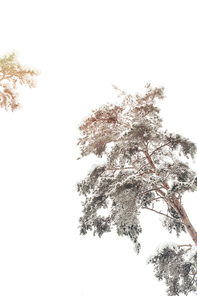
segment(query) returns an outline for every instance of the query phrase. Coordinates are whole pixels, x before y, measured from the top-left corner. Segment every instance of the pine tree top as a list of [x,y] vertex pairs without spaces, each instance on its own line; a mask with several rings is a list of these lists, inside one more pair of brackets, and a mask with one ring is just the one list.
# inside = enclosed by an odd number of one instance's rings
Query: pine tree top
[[[140,214],[142,210],[149,210],[163,217],[162,225],[170,232],[175,231],[178,237],[182,231],[188,231],[197,245],[197,235],[184,209],[182,202],[182,196],[187,192],[197,191],[197,174],[190,168],[188,163],[183,161],[181,156],[194,159],[197,149],[196,144],[181,135],[162,130],[162,120],[160,116],[160,110],[156,105],[156,99],[164,99],[164,87],[153,88],[147,83],[145,94],[132,96],[120,90],[114,86],[122,100],[119,104],[106,104],[95,110],[91,114],[79,127],[82,135],[78,142],[81,152],[81,157],[93,153],[99,157],[106,155],[107,160],[101,165],[94,167],[82,181],[77,184],[78,193],[87,197],[83,203],[83,216],[79,219],[80,225],[80,232],[83,236],[89,230],[101,237],[105,232],[109,232],[115,227],[118,235],[128,236],[134,244],[135,251],[139,253],[141,246],[138,239],[142,229],[140,222]],[[155,263],[156,275],[159,279],[166,279],[169,295],[178,295],[179,292],[184,293],[188,292],[192,276],[196,267],[195,263],[191,263],[192,269],[188,269],[188,263],[184,256],[185,252],[183,248],[174,249],[168,246],[157,254],[150,262]],[[177,276],[178,270],[192,270],[192,273],[186,272],[186,277]],[[108,209],[108,216],[103,216],[98,213],[101,208]],[[169,265],[170,257],[177,258],[176,263]],[[160,208],[161,203],[166,205],[166,212],[162,212]],[[196,290],[193,283],[191,290]],[[182,280],[184,284],[180,285]],[[167,272],[170,267],[171,271]]]

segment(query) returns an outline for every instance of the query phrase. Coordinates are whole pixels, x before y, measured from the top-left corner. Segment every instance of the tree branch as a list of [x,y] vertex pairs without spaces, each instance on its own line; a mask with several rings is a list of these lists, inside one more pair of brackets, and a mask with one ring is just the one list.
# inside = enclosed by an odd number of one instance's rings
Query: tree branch
[[3,76],[0,80],[1,81],[5,79],[8,79],[16,75],[11,75],[7,76],[7,77],[3,75]]
[[184,246],[188,247],[189,246],[191,250],[192,245],[190,244],[187,245],[187,244],[184,245],[178,245],[178,247],[184,247]]
[[142,203],[142,204],[138,206],[138,210],[143,204],[146,204],[148,202],[160,199],[162,198],[163,200],[163,197],[157,197],[159,198],[154,198],[146,201]]
[[110,170],[117,171],[115,170],[128,169],[134,169],[136,167],[129,167],[119,168],[121,167],[117,168],[116,167],[112,169],[106,169],[106,171]]
[[147,209],[155,212],[162,215],[167,216],[165,217],[170,218],[174,220],[179,223],[186,225],[186,224],[176,219],[165,214],[152,209],[145,207],[141,208],[143,209]]
[[147,144],[146,144],[144,139],[143,136],[141,136],[143,143],[148,154],[148,151]]
[[106,201],[105,200],[109,197],[107,196],[106,198],[97,204],[95,205],[97,206],[102,203]]
[[187,296],[190,291],[191,291],[192,287],[194,284],[195,277],[197,273],[197,271],[196,271],[193,276],[192,283],[191,281],[191,286],[188,292],[187,291]]
[[162,188],[163,187],[159,187],[157,188],[153,188],[149,190],[143,192],[138,195],[143,195],[144,194],[152,191],[156,191]]
[[178,247],[185,247],[183,246],[187,247],[185,246],[190,247],[184,252],[187,253],[190,249],[191,251],[192,245],[190,244],[186,245],[178,245]]
[[147,163],[143,165],[142,165],[135,174],[138,174],[136,173],[140,172],[140,170],[144,167],[151,164]]
[[[143,176],[145,174],[151,174],[155,172],[153,170],[149,170],[147,171],[146,171],[138,175],[139,176]],[[162,186],[161,188],[163,188]]]
[[143,151],[143,152],[145,155],[150,165],[155,172],[155,170],[156,168],[151,158],[151,154],[150,156],[147,145],[144,140],[143,137],[144,136],[141,137],[146,150],[147,151]]
[[102,119],[96,119],[92,122],[98,121],[97,122],[105,123],[104,122],[112,124],[118,124],[126,127],[130,127],[130,124],[126,123],[128,124],[121,123],[116,120],[112,121],[112,119],[110,122],[110,119],[106,119],[104,118]]
[[[165,146],[171,143],[172,142],[167,142],[169,143],[166,143],[155,149],[150,155],[151,157],[153,153]],[[173,142],[177,142],[179,141],[175,141]]]
[[167,145],[171,143],[172,142],[167,142],[169,143],[166,143],[157,148],[152,152],[150,156],[152,156],[152,154],[156,152],[158,150]]

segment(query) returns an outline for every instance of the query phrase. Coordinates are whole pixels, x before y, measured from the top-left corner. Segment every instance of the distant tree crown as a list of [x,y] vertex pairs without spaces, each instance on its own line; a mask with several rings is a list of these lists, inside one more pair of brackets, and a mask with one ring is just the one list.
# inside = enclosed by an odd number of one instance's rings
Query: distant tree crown
[[23,108],[18,99],[19,95],[16,91],[18,82],[20,85],[27,84],[31,88],[36,87],[36,81],[34,77],[40,74],[40,71],[36,68],[31,67],[26,65],[27,66],[22,66],[18,59],[18,55],[15,51],[4,55],[0,60],[0,107],[6,109],[4,110],[8,111],[10,107],[12,111]]

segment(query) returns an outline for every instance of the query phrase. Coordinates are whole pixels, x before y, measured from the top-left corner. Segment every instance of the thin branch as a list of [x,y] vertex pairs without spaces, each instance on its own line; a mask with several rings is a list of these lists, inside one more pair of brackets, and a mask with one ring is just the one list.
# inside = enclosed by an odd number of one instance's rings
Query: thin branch
[[141,149],[138,148],[138,151],[141,152],[145,153],[145,151]]
[[148,154],[150,156],[148,151],[148,147],[147,144],[146,144],[144,139],[142,135],[141,138],[143,142],[144,146],[146,150],[146,151],[147,152],[143,151],[147,157]]
[[191,291],[192,287],[194,284],[195,277],[197,273],[197,271],[196,271],[193,276],[192,283],[191,281],[191,286],[188,292],[187,291],[187,296],[190,291]]
[[[152,155],[152,154],[156,152],[158,150],[167,145],[171,143],[172,142],[167,142],[169,143],[166,143],[155,149],[150,155],[151,157]],[[172,141],[175,142],[179,142],[177,141]]]
[[[139,176],[143,176],[145,174],[151,174],[155,172],[153,170],[149,170],[147,171],[146,171],[138,175]],[[162,186],[161,188],[163,188]]]
[[178,245],[178,247],[185,247],[183,246],[187,247],[185,246],[189,247],[188,246],[190,247],[184,252],[187,253],[190,249],[191,251],[192,245],[190,244],[186,245]]
[[165,182],[162,183],[164,189],[168,190],[170,188],[168,184]]
[[117,120],[117,124],[119,124],[127,127],[131,127],[132,126],[128,123],[119,123]]
[[146,144],[144,139],[143,136],[141,136],[142,140],[147,152],[148,152],[147,149],[147,144]]
[[119,168],[121,167],[117,168],[116,167],[113,169],[105,169],[108,170],[115,170],[128,169],[134,169],[136,167],[129,167]]
[[99,175],[94,177],[94,179],[97,178],[97,179],[107,170],[104,169]]
[[158,150],[167,145],[171,143],[172,142],[167,142],[169,143],[166,143],[155,149],[150,155],[151,157],[152,155],[152,154],[156,152]]
[[158,196],[164,199],[164,197],[157,192],[159,191],[156,191],[157,196]]
[[144,167],[148,165],[151,166],[149,165],[151,164],[147,163],[143,165],[142,165],[135,174],[136,174]]
[[104,122],[112,124],[118,124],[126,127],[130,126],[129,127],[131,126],[127,123],[128,124],[121,123],[116,120],[117,121],[110,121],[110,119],[106,119],[102,118],[104,119],[95,119],[94,122],[96,121],[99,122],[104,123]]
[[[104,169],[106,170],[101,173],[109,171],[113,171],[113,178],[115,173],[115,172],[119,170],[128,169],[135,169],[135,167],[131,167],[119,168],[113,167],[115,168],[109,169]],[[99,176],[100,176],[100,175],[99,174]]]
[[97,206],[102,203],[106,201],[105,200],[109,197],[107,196],[106,198],[97,204],[95,205]]
[[138,210],[143,204],[146,204],[148,202],[160,199],[162,198],[163,200],[163,197],[157,197],[159,198],[154,198],[146,201],[142,203],[142,204],[138,206]]
[[143,195],[144,194],[152,191],[156,191],[162,188],[163,187],[159,187],[157,188],[153,188],[149,190],[143,192],[138,195]]
[[154,164],[152,158],[151,160],[151,155],[149,153],[147,145],[144,140],[143,136],[141,137],[146,150],[147,151],[143,151],[143,152],[145,155],[150,165],[155,172],[155,170],[156,168]]
[[[101,141],[98,143],[102,145],[103,144],[108,144],[112,142],[116,142],[119,140],[113,140],[113,139],[110,141]],[[88,136],[83,138],[80,139],[85,139],[86,138],[86,140],[88,140]]]
[[183,246],[188,247],[189,246],[191,250],[192,245],[190,244],[186,244],[184,245],[178,245],[178,247],[185,247]]
[[144,117],[150,113],[152,112],[150,111],[148,111],[144,116]]
[[1,81],[5,79],[8,79],[16,75],[11,75],[7,76],[7,77],[3,75],[3,76],[0,80]]
[[[133,166],[134,167],[131,166],[129,167],[125,167],[121,168],[119,167],[115,167],[111,169],[107,169],[104,171],[112,171],[110,170],[114,171],[118,170],[131,169],[137,169]],[[149,165],[148,163],[146,164],[139,169],[135,174],[137,174],[144,166]],[[149,171],[142,173],[145,174],[151,172],[153,173],[153,171]],[[132,164],[133,164],[139,160],[135,160],[137,161],[132,162]]]
[[164,197],[165,197],[165,193],[160,189],[158,189],[157,192],[158,193],[162,194],[160,195]]
[[155,212],[162,215],[167,216],[165,217],[170,218],[174,220],[179,223],[186,225],[186,224],[176,219],[165,214],[152,209],[145,207],[143,207],[143,209],[147,209]]

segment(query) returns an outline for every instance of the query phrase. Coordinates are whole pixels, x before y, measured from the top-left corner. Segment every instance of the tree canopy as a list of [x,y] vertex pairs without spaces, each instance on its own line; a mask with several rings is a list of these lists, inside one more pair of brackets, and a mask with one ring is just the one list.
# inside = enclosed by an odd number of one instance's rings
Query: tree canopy
[[18,55],[16,52],[6,53],[0,60],[0,107],[3,108],[3,106],[7,112],[9,108],[14,111],[23,107],[18,99],[19,95],[16,90],[17,88],[17,82],[21,85],[27,84],[31,88],[36,87],[36,81],[34,77],[40,74],[40,71],[36,68],[31,67],[26,65],[22,66],[18,59]]
[[[181,245],[168,245],[157,250],[157,254],[147,261],[154,265],[155,275],[159,280],[165,280],[168,296],[183,294],[187,296],[190,291],[197,291],[197,233],[191,223],[182,203],[182,196],[188,192],[193,192],[197,190],[197,175],[184,160],[185,157],[194,159],[197,149],[196,144],[181,135],[162,130],[162,120],[160,116],[160,110],[156,105],[156,100],[164,100],[164,87],[153,87],[147,83],[145,94],[133,96],[113,86],[118,93],[120,103],[104,105],[97,109],[92,111],[91,115],[79,126],[82,135],[78,142],[82,158],[92,153],[99,157],[107,156],[104,164],[95,166],[91,172],[82,181],[77,184],[78,193],[85,196],[85,200],[82,204],[83,208],[83,216],[79,218],[80,226],[80,234],[85,235],[89,230],[101,237],[105,232],[109,232],[115,227],[118,235],[129,237],[134,244],[134,248],[139,254],[141,246],[139,240],[139,234],[143,231],[140,222],[140,214],[142,210],[148,210],[154,212],[163,217],[162,226],[170,232],[174,231],[178,237],[182,231],[190,234],[195,246],[189,244]],[[99,215],[99,209],[108,209],[108,215]],[[156,208],[161,205],[166,205],[166,212]]]

